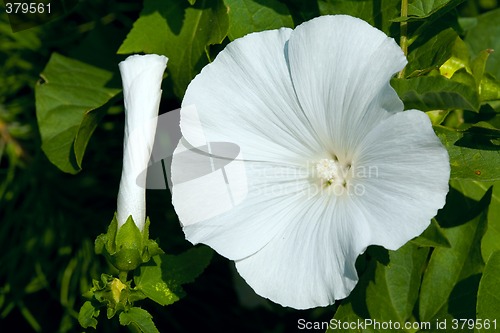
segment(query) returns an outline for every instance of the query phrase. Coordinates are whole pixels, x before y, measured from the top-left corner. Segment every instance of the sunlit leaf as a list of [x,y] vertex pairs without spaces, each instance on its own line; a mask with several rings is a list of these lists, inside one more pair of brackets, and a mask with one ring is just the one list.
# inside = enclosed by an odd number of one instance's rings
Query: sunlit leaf
[[169,0],[146,0],[139,18],[134,24],[126,39],[118,50],[118,54],[126,54],[143,52],[160,54],[169,57],[167,72],[171,75],[176,95],[182,97],[188,84],[208,61],[207,50],[210,45],[220,44],[227,35],[228,27],[228,20],[227,9],[222,0],[199,0],[191,7],[187,1]]
[[389,261],[387,265],[377,262],[374,280],[369,283],[366,293],[366,297],[367,307],[371,317],[378,320],[387,322],[390,321],[403,323],[411,318],[413,308],[417,299],[420,285],[421,277],[429,249],[427,248],[419,248],[412,243],[408,243],[396,251],[389,251]]
[[46,67],[41,75],[43,80],[35,86],[37,118],[42,140],[42,149],[52,163],[65,172],[74,174],[81,170],[82,162],[86,147],[92,134],[106,110],[100,107],[104,105],[120,92],[120,89],[108,87],[114,74],[112,73],[54,53]]
[[500,79],[500,8],[493,10],[485,13],[477,17],[477,24],[468,31],[465,38],[465,41],[469,46],[475,56],[486,49],[491,49],[496,50],[489,57],[486,66],[486,72],[488,72],[495,76],[495,78]]
[[460,131],[440,126],[434,127],[436,133],[448,151],[450,159],[451,171],[451,178],[485,181],[500,180],[500,168],[498,168],[500,161],[500,146],[496,144],[494,140],[498,139],[500,131],[484,129],[485,128],[471,128],[466,131]]
[[390,28],[393,23],[391,20],[398,16],[400,12],[400,0],[363,1],[355,0],[320,0],[318,3],[321,15],[345,14],[360,18],[383,31],[389,33]]
[[458,34],[453,29],[449,28],[442,31],[418,47],[413,49],[408,55],[408,63],[406,70],[407,75],[412,75],[413,72],[419,70],[423,70],[431,68],[437,68],[442,65],[445,61],[451,57],[451,52],[453,45],[458,37]]
[[418,109],[423,111],[455,109],[464,109],[477,111],[479,108],[479,97],[475,88],[460,82],[455,81],[441,76],[426,76],[407,79],[395,79],[391,80],[391,84],[405,104],[405,109]]
[[168,305],[177,301],[185,295],[184,291],[181,285],[187,283],[192,282],[206,267],[209,263],[212,255],[212,251],[205,247],[191,249],[184,253],[177,256],[171,255],[158,255],[153,257],[153,262],[147,265],[144,265],[139,268],[139,273],[134,280],[138,290],[142,291],[145,295],[154,301],[162,305]]
[[440,11],[445,12],[455,7],[466,0],[415,0],[409,2],[408,9],[408,17],[418,18],[422,19],[430,16]]
[[[451,316],[458,318],[467,318],[472,315],[475,310],[470,307],[471,300],[475,299],[475,289],[477,285],[479,275],[482,271],[484,264],[481,254],[480,243],[486,229],[486,212],[483,210],[473,219],[465,223],[444,229],[444,233],[450,243],[451,248],[438,247],[434,249],[423,277],[420,294],[419,305],[419,313],[421,321],[430,321],[436,316],[440,318]],[[487,192],[478,205],[482,207],[488,204],[491,198],[491,192]]]
[[408,21],[423,20],[432,17],[441,16],[448,12],[466,0],[415,0],[409,2],[408,9],[408,16],[394,19],[393,21],[397,22],[402,21]]
[[423,247],[450,247],[450,244],[445,235],[442,229],[434,218],[431,223],[427,229],[419,236],[412,240],[412,243],[418,246]]
[[293,28],[293,21],[287,7],[282,3],[276,0],[269,0],[265,2],[261,2],[253,0],[223,0],[228,8],[229,22],[229,28],[228,35],[231,40],[241,37],[249,33],[262,31],[265,30],[278,29],[282,27],[288,27]]
[[132,326],[140,332],[147,333],[160,333],[154,324],[152,318],[151,314],[147,311],[141,308],[135,307],[131,307],[128,311],[120,313],[119,318],[120,324],[124,326]]
[[478,323],[481,319],[481,328],[476,326],[475,332],[479,333],[484,332],[491,332],[500,320],[500,250],[492,253],[487,262],[479,286],[477,305],[477,315]]

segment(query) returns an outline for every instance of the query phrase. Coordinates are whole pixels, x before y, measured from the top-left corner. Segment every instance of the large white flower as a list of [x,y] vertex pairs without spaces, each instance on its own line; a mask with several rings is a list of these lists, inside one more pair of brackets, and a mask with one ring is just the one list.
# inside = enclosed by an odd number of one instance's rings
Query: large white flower
[[161,96],[161,83],[168,59],[163,56],[151,54],[149,55],[136,55],[130,56],[119,64],[122,79],[125,110],[125,123],[123,165],[117,203],[117,219],[119,227],[125,223],[130,215],[140,230],[144,227],[146,215],[145,190],[146,186],[146,172],[151,153],[155,135],[159,107]]
[[[189,85],[183,103],[181,126],[183,136],[172,162],[173,202],[187,239],[193,243],[206,243],[224,256],[235,261],[238,272],[257,293],[279,304],[300,309],[327,305],[347,296],[358,282],[355,260],[371,243],[395,250],[424,230],[439,208],[444,206],[450,172],[448,154],[434,133],[427,115],[417,110],[403,111],[403,104],[389,84],[390,77],[405,66],[406,59],[395,41],[360,19],[340,15],[320,17],[302,24],[295,29],[282,29],[250,34],[229,44]],[[209,143],[232,142],[241,150],[236,154],[219,154],[222,165],[211,164],[213,177],[206,173],[197,179],[187,181],[196,159],[182,153],[186,151],[215,154]],[[220,210],[216,207],[217,200],[231,208]],[[233,162],[222,160],[237,157]]]

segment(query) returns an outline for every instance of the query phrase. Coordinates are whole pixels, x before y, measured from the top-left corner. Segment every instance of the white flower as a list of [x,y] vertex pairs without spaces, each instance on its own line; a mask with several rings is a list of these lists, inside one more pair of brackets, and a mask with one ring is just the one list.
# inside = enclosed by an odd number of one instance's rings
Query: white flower
[[212,142],[230,142],[239,146],[243,160],[232,162],[244,164],[244,172],[225,173],[226,183],[231,184],[244,178],[248,188],[246,197],[229,209],[214,216],[210,214],[215,194],[226,198],[230,188],[218,190],[221,182],[199,181],[198,187],[183,186],[181,179],[187,168],[184,160],[175,154],[172,166],[173,202],[187,238],[190,242],[207,244],[224,256],[235,261],[238,272],[258,294],[282,305],[301,309],[327,305],[350,294],[358,280],[355,264],[356,259],[371,243],[395,250],[422,232],[445,202],[450,171],[448,154],[436,136],[426,114],[417,110],[403,111],[403,104],[389,84],[390,77],[405,66],[407,60],[394,40],[360,19],[340,15],[318,17],[293,29],[282,29],[250,34],[229,44],[189,85],[183,103],[181,126],[183,136],[178,151]]
[[117,202],[117,213],[118,227],[124,224],[130,215],[140,230],[144,227],[146,215],[145,196],[145,190],[146,172],[154,140],[159,107],[161,96],[161,82],[168,58],[162,56],[151,54],[149,55],[136,55],[130,56],[119,64],[120,71],[122,78],[125,109],[125,122],[123,166]]

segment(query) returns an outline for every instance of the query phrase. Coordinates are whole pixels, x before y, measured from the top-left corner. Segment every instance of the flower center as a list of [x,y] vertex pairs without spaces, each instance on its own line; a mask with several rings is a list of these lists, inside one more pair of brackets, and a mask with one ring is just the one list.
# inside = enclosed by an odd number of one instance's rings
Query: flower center
[[336,184],[343,186],[345,186],[347,173],[350,166],[342,166],[337,159],[320,159],[316,164],[315,170],[318,176],[321,180],[323,184],[329,185]]

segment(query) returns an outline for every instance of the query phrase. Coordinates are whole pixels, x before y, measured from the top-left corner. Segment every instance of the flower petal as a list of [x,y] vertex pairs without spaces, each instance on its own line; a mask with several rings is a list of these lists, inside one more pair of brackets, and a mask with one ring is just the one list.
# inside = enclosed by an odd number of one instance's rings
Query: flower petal
[[122,78],[125,110],[125,123],[124,146],[122,176],[117,201],[117,219],[120,226],[124,224],[130,215],[141,231],[145,222],[145,184],[146,178],[144,172],[147,168],[155,136],[157,118],[161,94],[161,82],[168,58],[152,54],[150,55],[134,55],[121,62],[119,66]]
[[[182,139],[173,156],[172,167],[172,201],[187,239],[194,244],[201,243],[209,245],[222,255],[233,260],[244,258],[256,252],[268,243],[274,236],[285,228],[289,220],[297,214],[304,194],[312,191],[307,172],[292,165],[281,165],[273,162],[243,161],[240,154],[235,160],[229,161],[225,158],[218,158],[216,154],[202,154],[196,149],[187,149]],[[216,146],[212,142],[212,149]]]
[[[303,160],[304,155],[318,149],[316,140],[311,136],[312,131],[298,103],[291,81],[284,51],[291,29],[282,29],[250,34],[231,43],[190,83],[183,100],[181,114],[181,129],[184,137],[192,146],[203,145],[207,142],[231,142],[240,146],[246,160],[285,161]],[[201,123],[202,131],[195,125]]]
[[[212,169],[212,176],[206,176],[193,185],[199,190],[193,190],[188,183],[183,183],[178,180],[192,177],[184,175],[189,169],[179,156],[174,155],[172,165],[173,203],[187,239],[194,243],[206,243],[228,258],[237,259],[248,256],[260,249],[282,228],[286,221],[281,215],[291,214],[285,211],[296,204],[297,199],[287,197],[287,193],[302,191],[302,186],[311,186],[303,177],[296,180],[295,176],[290,179],[286,174],[290,172],[299,174],[304,162],[321,150],[310,126],[298,103],[291,81],[284,51],[291,29],[280,29],[248,35],[229,44],[190,84],[183,100],[181,114],[181,128],[185,141],[196,148],[208,146],[214,143],[227,142],[236,144],[241,150],[240,160],[245,159],[244,173],[237,172],[237,178],[245,177],[248,187],[248,196],[240,203],[231,203],[227,186],[240,188],[243,183],[229,179],[225,180],[221,170]],[[215,202],[223,202],[229,205],[214,210]],[[218,157],[233,159],[230,153]],[[211,156],[212,164],[218,158]],[[194,209],[193,202],[200,203]]]
[[449,157],[447,152],[433,131],[430,120],[425,113],[415,110],[410,110],[393,115],[370,132],[361,143],[353,158],[353,166],[358,174],[353,180],[353,185],[360,188],[360,207],[370,224],[372,232],[370,243],[380,245],[392,250],[396,250],[409,240],[423,232],[437,212],[445,203],[450,173]]
[[337,299],[345,298],[355,286],[358,279],[355,267],[356,257],[365,250],[369,239],[369,226],[354,201],[347,197],[318,195],[308,201],[303,201],[300,205],[300,212],[289,219],[287,227],[258,252],[246,258],[236,261],[236,267],[239,273],[258,294],[284,306],[288,306],[298,309],[303,309],[332,304]]
[[403,111],[403,104],[389,84],[389,80],[392,75],[404,67],[406,60],[401,50],[393,39],[358,18],[342,15],[322,16],[301,24],[292,32],[288,45],[288,54],[292,79],[299,101],[308,119],[317,132],[325,147],[337,155],[348,154],[376,124],[390,115],[387,111]]

